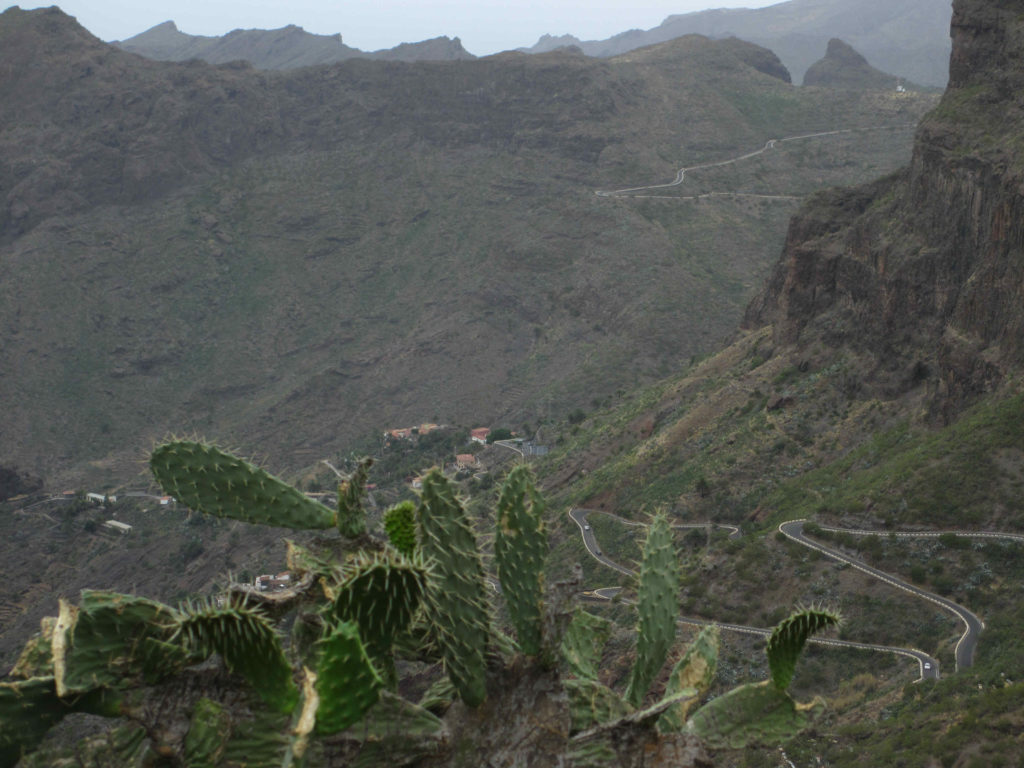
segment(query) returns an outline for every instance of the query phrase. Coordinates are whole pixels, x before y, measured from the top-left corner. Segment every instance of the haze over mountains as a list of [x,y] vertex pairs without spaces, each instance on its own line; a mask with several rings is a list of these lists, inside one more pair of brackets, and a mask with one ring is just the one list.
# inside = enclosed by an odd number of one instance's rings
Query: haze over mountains
[[951,7],[949,0],[790,0],[760,9],[720,9],[670,16],[657,27],[647,30],[630,30],[601,41],[582,41],[570,35],[543,36],[534,46],[520,50],[537,53],[565,46],[576,46],[589,56],[605,57],[689,34],[700,34],[714,38],[735,36],[768,48],[775,52],[790,71],[795,82],[800,83],[807,68],[820,58],[830,38],[838,37],[855,48],[875,67],[924,85],[943,88],[947,80],[950,49],[949,30]]
[[[657,27],[647,30],[628,30],[602,41],[583,41],[569,34],[559,36],[543,35],[535,45],[517,50],[536,54],[562,47],[577,47],[588,56],[607,57],[690,34],[699,34],[714,38],[737,37],[773,50],[789,70],[795,83],[801,83],[805,71],[823,55],[830,39],[839,37],[862,54],[876,68],[927,86],[944,87],[948,75],[950,3],[945,0],[791,0],[761,9],[719,9],[669,16]],[[462,46],[460,40],[443,37],[370,53],[344,45],[341,35],[314,35],[294,26],[273,30],[239,29],[222,36],[197,36],[180,32],[171,20],[114,45],[157,60],[182,61],[196,57],[215,64],[242,59],[261,69],[280,69],[336,62],[352,58],[372,58],[407,61],[433,60],[437,61],[473,58]]]

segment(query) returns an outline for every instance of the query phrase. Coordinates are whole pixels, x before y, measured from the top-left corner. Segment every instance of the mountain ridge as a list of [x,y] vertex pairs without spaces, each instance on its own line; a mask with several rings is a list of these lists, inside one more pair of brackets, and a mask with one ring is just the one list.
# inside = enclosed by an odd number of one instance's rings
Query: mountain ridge
[[[668,371],[672,361],[698,355],[733,327],[780,242],[794,199],[824,184],[864,178],[904,162],[912,123],[933,98],[796,89],[786,83],[771,54],[748,43],[691,37],[608,61],[556,53],[415,64],[359,60],[274,73],[236,64],[162,63],[107,46],[55,9],[0,15],[0,65],[13,75],[0,81],[0,328],[0,398],[22,404],[2,414],[2,464],[61,489],[88,476],[114,486],[134,477],[141,448],[168,432],[193,431],[262,451],[282,468],[302,467],[397,423],[502,423],[516,426],[567,411]],[[600,198],[594,190],[669,180],[687,158],[721,160],[764,145],[767,139],[818,129],[872,128],[780,147],[745,165],[692,175],[688,191],[785,192],[783,197],[716,197],[655,203]]]
[[132,37],[110,43],[123,50],[161,61],[186,61],[195,57],[215,65],[240,60],[249,61],[255,68],[273,70],[335,63],[355,58],[410,62],[466,60],[477,58],[462,48],[461,39],[442,36],[414,43],[402,43],[389,49],[368,52],[345,45],[340,34],[322,35],[306,32],[302,27],[291,25],[273,30],[251,29],[236,29],[219,36],[192,35],[181,32],[173,21],[166,21]]
[[600,41],[583,41],[571,35],[543,35],[534,46],[518,50],[537,53],[560,47],[575,46],[587,55],[599,57],[615,56],[632,49],[695,33],[715,38],[738,37],[773,50],[793,75],[794,82],[802,82],[805,71],[820,57],[830,38],[841,37],[863,54],[876,67],[930,87],[944,87],[948,78],[949,40],[949,3],[945,0],[866,0],[851,3],[841,0],[789,0],[762,9],[716,9],[669,16],[658,26],[647,30],[633,29]]

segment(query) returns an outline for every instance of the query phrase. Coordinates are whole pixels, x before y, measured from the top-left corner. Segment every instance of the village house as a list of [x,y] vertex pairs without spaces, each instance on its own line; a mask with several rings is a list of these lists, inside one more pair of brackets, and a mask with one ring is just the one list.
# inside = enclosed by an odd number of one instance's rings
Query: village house
[[290,572],[283,572],[275,575],[261,575],[256,577],[255,582],[256,589],[260,591],[274,591],[287,588],[291,585],[291,576]]
[[487,440],[487,438],[491,431],[490,428],[483,427],[471,429],[470,435],[470,439],[475,442],[485,445]]
[[478,461],[476,456],[472,454],[458,454],[455,458],[456,467],[460,470],[471,469],[478,467]]

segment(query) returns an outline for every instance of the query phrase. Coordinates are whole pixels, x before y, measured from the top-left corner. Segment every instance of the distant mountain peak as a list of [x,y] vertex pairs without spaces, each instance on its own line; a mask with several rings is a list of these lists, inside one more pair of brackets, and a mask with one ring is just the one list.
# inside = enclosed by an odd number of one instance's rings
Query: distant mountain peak
[[864,66],[869,66],[867,59],[858,52],[850,45],[839,38],[833,36],[828,43],[825,58],[830,59],[837,60],[849,65]]
[[825,57],[811,65],[804,77],[804,85],[834,88],[849,88],[873,90],[893,89],[900,79],[895,76],[877,69],[870,64],[866,58],[846,42],[838,38],[831,38],[828,43]]
[[774,51],[797,83],[805,71],[820,57],[822,48],[839,35],[878,67],[927,86],[944,86],[947,80],[950,48],[949,37],[950,0],[788,0],[762,8],[715,9],[668,16],[659,26],[646,30],[629,30],[602,40],[579,41],[569,35],[559,36],[543,35],[533,47],[520,49],[529,53],[542,53],[563,45],[578,45],[587,56],[609,57],[690,34],[698,34],[717,39],[736,37]]

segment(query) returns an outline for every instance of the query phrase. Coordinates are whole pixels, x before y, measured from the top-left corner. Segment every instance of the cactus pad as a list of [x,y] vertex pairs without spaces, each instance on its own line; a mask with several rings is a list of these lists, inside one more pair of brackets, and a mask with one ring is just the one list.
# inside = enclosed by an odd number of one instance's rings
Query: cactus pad
[[427,570],[419,559],[414,560],[392,551],[369,555],[364,553],[346,567],[342,581],[335,589],[334,613],[338,620],[355,622],[368,653],[378,669],[391,684],[394,677],[392,647],[395,637],[409,627],[426,588]]
[[369,469],[373,463],[373,458],[366,458],[361,461],[356,469],[349,478],[341,482],[338,488],[337,521],[339,532],[345,537],[354,538],[366,532],[366,515],[362,500],[364,495]]
[[544,503],[534,484],[531,472],[524,464],[511,470],[503,485],[498,499],[495,545],[495,559],[504,597],[523,652],[528,655],[538,655],[541,649],[544,576],[543,568],[548,549],[543,517]]
[[32,751],[43,739],[50,728],[62,719],[69,710],[57,696],[54,679],[50,677],[38,677],[12,682],[0,682],[0,753],[0,766],[14,766],[23,753]]
[[675,637],[678,602],[679,569],[668,519],[663,513],[658,513],[650,524],[644,550],[640,576],[638,607],[639,612],[637,655],[626,695],[627,700],[636,708],[640,707],[652,682],[662,667]]
[[318,645],[320,660],[315,681],[315,688],[319,701],[316,712],[316,732],[320,734],[332,734],[349,727],[359,721],[370,708],[378,701],[383,682],[371,663],[360,638],[357,625],[353,622],[342,622],[334,627],[330,633]]
[[86,692],[99,687],[115,687],[140,682],[153,683],[177,670],[186,661],[186,654],[179,648],[160,644],[168,638],[167,624],[174,619],[174,610],[158,602],[138,597],[108,592],[84,590],[79,608],[60,600],[60,615],[52,639],[52,645],[57,693],[61,696]]
[[41,621],[40,632],[28,641],[22,651],[15,665],[10,671],[10,676],[25,679],[36,677],[48,677],[53,676],[52,641],[54,630],[58,620],[54,617],[44,617]]
[[715,749],[737,749],[756,744],[770,746],[783,743],[804,729],[823,709],[824,703],[818,699],[808,705],[797,705],[787,693],[768,681],[740,686],[713,700],[696,711],[687,723],[687,730],[697,736],[708,746]]
[[563,681],[563,685],[569,698],[572,729],[575,732],[581,731],[622,718],[632,712],[630,705],[618,694],[606,686],[594,680],[586,679],[568,679]]
[[611,632],[612,624],[609,620],[594,615],[577,608],[562,641],[562,654],[571,672],[579,677],[596,681],[603,651]]
[[838,613],[816,608],[808,608],[799,610],[779,623],[770,635],[766,648],[773,683],[781,690],[788,688],[793,676],[798,658],[808,639],[817,632],[830,626],[838,625],[842,620]]
[[201,698],[194,707],[188,732],[184,742],[185,764],[190,768],[215,768],[218,764],[231,733],[231,716],[222,706],[206,698]]
[[204,513],[258,524],[305,529],[329,529],[334,523],[334,515],[328,508],[306,496],[292,486],[239,458],[208,444],[190,441],[175,441],[158,446],[150,455],[150,467],[157,481],[165,492],[192,508]]
[[435,468],[424,478],[420,504],[417,511],[420,549],[425,558],[433,561],[425,605],[426,612],[441,648],[446,669],[462,700],[471,706],[478,706],[485,699],[485,653],[489,632],[487,592],[478,544],[465,512],[450,482]]
[[229,672],[241,674],[268,705],[278,712],[290,712],[298,700],[298,691],[292,679],[292,669],[284,655],[278,635],[263,615],[257,610],[244,606],[218,607],[209,602],[182,605],[174,623],[175,635],[186,648],[205,657],[215,652],[220,654]]
[[710,626],[702,629],[683,657],[677,662],[669,677],[665,692],[666,698],[684,690],[693,689],[697,692],[695,696],[667,709],[658,722],[658,728],[661,733],[673,733],[682,731],[689,714],[699,702],[699,697],[707,693],[714,678],[719,650],[720,632],[718,627]]
[[383,519],[386,533],[393,547],[407,557],[411,557],[416,550],[415,513],[416,507],[412,501],[404,501],[387,510]]

